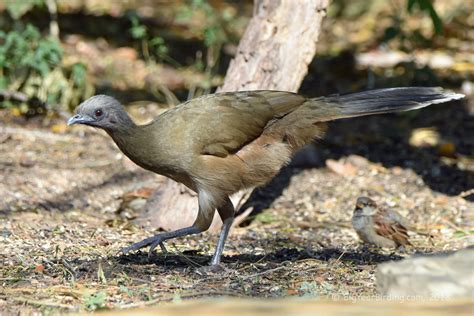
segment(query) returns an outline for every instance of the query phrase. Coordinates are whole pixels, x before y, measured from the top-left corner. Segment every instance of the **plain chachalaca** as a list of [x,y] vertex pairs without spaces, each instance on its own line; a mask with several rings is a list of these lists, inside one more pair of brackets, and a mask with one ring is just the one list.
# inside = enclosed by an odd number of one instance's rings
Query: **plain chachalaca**
[[245,188],[260,186],[275,176],[282,166],[288,163],[295,152],[315,139],[323,136],[328,121],[345,118],[418,109],[433,104],[459,99],[464,96],[436,88],[407,87],[382,89],[344,95],[336,95],[307,99],[297,94],[277,91],[256,91],[221,93],[206,95],[186,102],[168,110],[146,125],[136,125],[127,114],[123,106],[114,98],[103,95],[94,96],[79,105],[74,116],[68,120],[68,125],[83,124],[104,129],[127,156],[139,166],[182,183],[198,194],[199,211],[193,226],[155,235],[123,249],[123,253],[150,246],[150,253],[165,240],[202,232],[209,228],[216,208],[223,222],[223,226],[211,264],[219,264],[226,239],[234,217],[234,208],[229,198],[234,193]]

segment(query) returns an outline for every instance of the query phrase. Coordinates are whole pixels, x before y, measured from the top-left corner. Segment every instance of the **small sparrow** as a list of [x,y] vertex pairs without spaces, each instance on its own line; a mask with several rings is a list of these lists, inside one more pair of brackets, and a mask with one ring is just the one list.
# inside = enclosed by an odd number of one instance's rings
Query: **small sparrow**
[[395,211],[382,209],[378,207],[376,203],[371,199],[367,197],[358,197],[352,219],[352,225],[362,241],[379,247],[390,248],[398,248],[407,245],[413,246],[412,245],[409,240],[408,231],[409,225],[408,221]]

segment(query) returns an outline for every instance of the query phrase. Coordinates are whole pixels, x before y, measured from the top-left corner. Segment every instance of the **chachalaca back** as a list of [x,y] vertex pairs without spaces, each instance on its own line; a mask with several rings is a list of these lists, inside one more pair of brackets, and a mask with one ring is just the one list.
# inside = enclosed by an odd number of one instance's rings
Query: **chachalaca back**
[[114,98],[103,95],[94,96],[79,105],[74,116],[68,120],[68,125],[83,124],[104,129],[127,156],[139,166],[182,183],[198,194],[199,214],[192,226],[155,235],[123,249],[123,253],[150,246],[150,253],[165,240],[202,232],[209,228],[216,209],[224,223],[211,264],[219,264],[226,239],[233,220],[235,211],[229,197],[241,189],[259,186],[267,182],[278,173],[281,167],[288,163],[296,151],[324,134],[327,122],[337,119],[417,109],[433,104],[459,99],[464,96],[438,88],[408,87],[383,89],[343,95],[336,95],[307,99],[297,94],[277,91],[256,91],[221,93],[203,96],[186,102],[168,110],[146,125],[136,125],[127,114],[123,106]]

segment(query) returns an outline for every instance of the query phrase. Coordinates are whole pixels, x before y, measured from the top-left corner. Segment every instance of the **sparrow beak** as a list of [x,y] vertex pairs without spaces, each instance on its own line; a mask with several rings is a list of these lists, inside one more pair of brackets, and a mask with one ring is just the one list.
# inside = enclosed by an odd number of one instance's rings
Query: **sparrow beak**
[[68,126],[76,124],[86,124],[90,123],[94,121],[94,119],[86,115],[77,114],[73,116],[67,121],[67,124]]

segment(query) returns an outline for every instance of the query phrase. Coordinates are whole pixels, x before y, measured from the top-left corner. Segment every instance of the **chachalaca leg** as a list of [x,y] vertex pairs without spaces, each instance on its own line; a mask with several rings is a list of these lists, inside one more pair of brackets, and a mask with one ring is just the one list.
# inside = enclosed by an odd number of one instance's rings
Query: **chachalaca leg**
[[150,246],[149,257],[150,257],[154,249],[159,245],[163,250],[162,242],[174,238],[200,233],[207,230],[210,226],[215,212],[215,208],[209,200],[209,196],[206,194],[198,194],[199,206],[198,215],[195,221],[191,226],[173,231],[161,233],[145,239],[121,250],[122,254],[127,254],[128,252],[138,250],[145,247]]
[[234,220],[234,215],[235,211],[234,207],[232,203],[228,197],[226,197],[224,204],[220,207],[217,208],[219,214],[222,220],[223,224],[217,245],[215,252],[212,259],[210,263],[211,267],[219,264],[221,259],[221,255],[222,255],[227,237],[231,227]]

